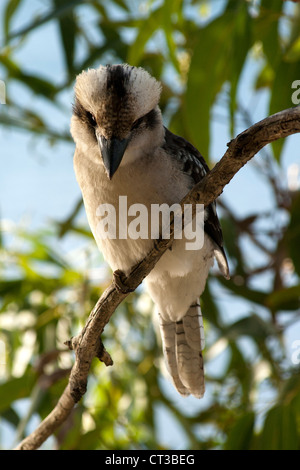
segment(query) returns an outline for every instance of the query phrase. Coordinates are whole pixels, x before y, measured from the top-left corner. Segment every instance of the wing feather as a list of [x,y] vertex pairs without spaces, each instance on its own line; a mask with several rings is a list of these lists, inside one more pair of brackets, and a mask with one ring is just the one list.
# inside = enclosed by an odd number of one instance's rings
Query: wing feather
[[[168,154],[177,161],[182,171],[190,176],[191,180],[191,187],[199,182],[210,170],[204,158],[194,146],[185,139],[174,134],[165,127],[165,143],[163,147]],[[216,203],[215,201],[206,208],[206,215],[204,225],[204,229],[207,234],[213,241],[216,247],[215,254],[220,270],[224,277],[229,278],[229,270],[226,256],[223,245],[223,236],[216,210]]]

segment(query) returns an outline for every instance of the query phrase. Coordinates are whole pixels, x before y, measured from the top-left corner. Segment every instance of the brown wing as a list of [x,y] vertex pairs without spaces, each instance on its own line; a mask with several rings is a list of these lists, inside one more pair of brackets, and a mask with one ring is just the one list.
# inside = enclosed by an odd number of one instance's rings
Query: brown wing
[[[163,146],[164,150],[173,158],[177,161],[182,172],[189,175],[191,178],[191,187],[202,179],[210,170],[205,160],[198,150],[193,145],[183,138],[174,134],[165,127],[165,143]],[[216,210],[216,204],[215,201],[207,207],[204,225],[204,229],[217,246],[219,253],[215,253],[220,268],[223,275],[228,278],[229,276],[229,271],[226,257],[223,246],[223,236]]]

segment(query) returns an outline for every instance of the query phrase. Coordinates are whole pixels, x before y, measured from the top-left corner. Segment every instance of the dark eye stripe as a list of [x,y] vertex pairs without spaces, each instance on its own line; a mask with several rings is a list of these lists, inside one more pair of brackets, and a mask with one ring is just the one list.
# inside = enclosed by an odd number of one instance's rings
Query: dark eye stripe
[[87,126],[88,130],[93,138],[96,140],[95,129],[96,125],[96,121],[94,115],[86,110],[79,101],[78,99],[75,99],[75,102],[73,106],[73,111],[74,115],[78,117],[81,121],[83,123]]
[[136,120],[133,124],[131,128],[131,131],[138,128],[142,123],[145,123],[145,126],[148,128],[153,128],[157,122],[158,117],[157,112],[155,109],[153,109],[145,115]]
[[97,123],[94,115],[90,112],[85,109],[80,102],[76,99],[74,104],[73,107],[73,113],[83,122],[94,128],[95,127]]
[[140,125],[143,121],[145,117],[146,116],[142,116],[142,117],[136,120],[133,124],[131,128],[131,130],[133,130],[139,127]]
[[93,114],[87,111],[86,110],[86,114],[90,124],[94,127],[95,127],[97,123],[95,118]]

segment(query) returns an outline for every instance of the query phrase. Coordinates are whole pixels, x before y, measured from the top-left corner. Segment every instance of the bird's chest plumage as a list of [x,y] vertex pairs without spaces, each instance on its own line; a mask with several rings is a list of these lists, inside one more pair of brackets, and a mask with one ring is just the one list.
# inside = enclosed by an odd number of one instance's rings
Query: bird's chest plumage
[[[146,156],[132,163],[120,167],[111,180],[107,177],[101,161],[84,158],[82,154],[76,153],[74,163],[76,176],[82,192],[88,220],[92,231],[99,248],[110,265],[114,269],[121,269],[126,271],[147,254],[153,245],[153,236],[155,232],[151,215],[152,206],[164,204],[171,205],[180,201],[190,188],[190,180],[184,177],[170,163],[170,159],[166,158],[163,152],[157,152],[157,155]],[[107,237],[103,236],[104,221],[106,225],[106,230],[112,229]],[[140,232],[140,237],[136,237]]]

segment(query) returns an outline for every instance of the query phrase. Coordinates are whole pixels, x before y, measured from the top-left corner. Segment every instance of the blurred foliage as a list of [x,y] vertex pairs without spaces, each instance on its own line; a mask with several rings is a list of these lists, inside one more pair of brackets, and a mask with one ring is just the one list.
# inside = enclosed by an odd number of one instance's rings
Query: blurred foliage
[[[296,190],[290,190],[280,165],[284,140],[264,150],[256,168],[273,194],[273,208],[266,214],[254,209],[251,216],[240,218],[221,200],[222,223],[232,276],[230,282],[216,276],[210,278],[202,300],[208,344],[205,352],[207,391],[204,401],[180,398],[164,378],[160,344],[151,306],[141,288],[119,307],[104,333],[104,342],[116,363],[107,369],[95,360],[92,367],[88,392],[49,445],[63,449],[162,449],[164,445],[160,429],[168,419],[182,434],[182,448],[199,449],[300,449],[300,393],[299,350],[293,350],[294,364],[289,357],[285,342],[286,329],[299,321],[300,276],[300,197]],[[2,23],[4,42],[0,55],[1,76],[7,85],[7,106],[1,108],[0,125],[23,129],[27,132],[49,137],[49,143],[71,140],[68,130],[58,131],[48,124],[43,106],[34,109],[14,100],[10,90],[11,84],[18,84],[27,90],[34,99],[40,97],[70,118],[71,106],[65,110],[60,96],[72,87],[76,74],[86,68],[109,62],[127,62],[144,67],[163,82],[162,108],[170,130],[191,140],[209,160],[211,148],[211,123],[213,107],[222,96],[232,135],[251,124],[251,117],[240,102],[238,93],[249,59],[257,65],[256,90],[269,90],[269,113],[291,107],[291,83],[300,76],[300,7],[296,4],[286,12],[286,3],[280,0],[255,2],[240,0],[217,2],[190,0],[110,0],[90,0],[86,1],[56,0],[45,2],[42,11],[16,29],[13,21],[28,2],[24,0],[4,0]],[[66,384],[73,358],[63,343],[83,326],[89,312],[109,280],[110,274],[93,280],[91,256],[86,256],[85,268],[80,268],[60,250],[60,240],[71,233],[84,240],[90,237],[88,227],[79,227],[77,216],[82,206],[78,200],[71,215],[48,230],[30,231],[3,223],[0,252],[0,338],[2,347],[0,410],[2,421],[14,429],[16,442],[32,428],[32,418],[43,419],[53,408]],[[32,36],[49,23],[55,24],[64,64],[64,72],[55,83],[43,73],[33,74],[29,66],[20,65],[22,47]],[[219,299],[225,294],[244,303],[239,319],[223,318]],[[248,256],[247,243],[259,256]]]

